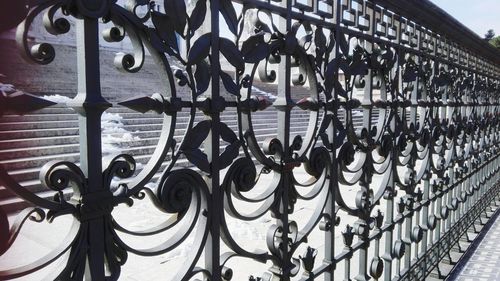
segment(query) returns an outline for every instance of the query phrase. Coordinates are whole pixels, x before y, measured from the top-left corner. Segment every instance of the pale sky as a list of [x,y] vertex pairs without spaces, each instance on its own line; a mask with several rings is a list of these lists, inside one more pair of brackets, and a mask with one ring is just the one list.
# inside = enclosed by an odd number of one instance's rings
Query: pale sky
[[494,29],[496,36],[500,35],[500,0],[473,0],[475,1],[467,0],[430,0],[435,4],[483,38],[488,29]]

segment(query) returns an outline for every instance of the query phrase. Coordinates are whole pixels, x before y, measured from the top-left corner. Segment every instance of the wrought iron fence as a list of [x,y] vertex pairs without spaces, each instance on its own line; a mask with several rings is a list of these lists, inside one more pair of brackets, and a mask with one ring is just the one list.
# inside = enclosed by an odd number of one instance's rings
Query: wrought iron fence
[[[44,24],[49,33],[61,35],[69,31],[68,16],[76,19],[78,78],[77,94],[70,105],[80,117],[80,165],[65,161],[47,163],[40,171],[41,182],[55,193],[53,199],[44,199],[20,186],[0,167],[1,184],[36,206],[21,213],[18,222],[10,226],[2,213],[1,253],[5,253],[15,242],[16,235],[27,218],[56,220],[61,216],[72,216],[74,224],[60,247],[31,263],[0,270],[0,280],[28,275],[62,258],[65,264],[54,274],[56,280],[117,280],[129,254],[154,257],[174,250],[190,236],[196,237],[186,262],[169,278],[176,281],[197,278],[208,280],[231,280],[249,259],[261,263],[265,269],[245,278],[252,280],[333,280],[335,276],[349,280],[423,280],[498,197],[500,62],[498,53],[428,1],[319,0],[315,1],[199,0],[187,6],[183,0],[165,0],[164,10],[156,11],[152,0],[136,0],[122,6],[111,0],[43,0],[34,5],[17,31],[17,41],[28,61],[49,65],[56,54],[51,44],[30,42],[26,36],[34,17],[45,11]],[[147,52],[156,60],[164,87],[162,94],[129,99],[119,104],[139,112],[155,111],[164,118],[163,130],[155,151],[145,168],[135,175],[136,163],[131,155],[119,155],[103,164],[100,131],[100,115],[112,106],[101,94],[99,66],[99,19],[116,25],[102,33],[105,39],[112,42],[129,37],[135,49],[132,54],[117,53],[115,67],[131,74],[140,70]],[[151,200],[167,219],[164,223],[139,231],[127,229],[115,220],[113,210],[125,203],[133,210],[135,200]],[[268,214],[273,218],[259,251],[248,249],[227,226],[228,219],[255,223]],[[23,95],[1,95],[0,114],[19,114],[53,105],[37,96]],[[259,144],[253,131],[252,118],[256,111],[275,109],[279,121],[276,137]],[[174,232],[152,248],[144,249],[129,244],[121,235],[148,237],[166,231]],[[252,84],[257,80],[277,84],[277,100],[271,101],[252,95]],[[291,117],[297,110],[309,113],[309,124],[305,136],[291,134]],[[191,113],[188,128],[180,144],[173,139],[178,113],[183,110]],[[170,160],[156,188],[147,186],[168,155]],[[239,128],[233,131],[219,116],[231,108]],[[305,203],[312,211],[307,217],[296,218],[297,206]],[[312,232],[320,232],[320,249],[310,247]],[[363,127],[353,126],[353,112],[363,113]],[[175,162],[185,156],[195,168],[179,168]],[[190,88],[191,98],[178,97],[177,88],[184,86]],[[294,95],[294,88],[307,89],[309,96],[298,99]],[[239,209],[237,201],[256,207],[251,211]],[[123,180],[117,190],[110,187],[115,178]],[[205,120],[195,123],[195,113],[203,112]],[[220,68],[223,60],[233,67],[231,72]],[[65,189],[72,189],[71,199],[63,196]],[[308,177],[298,176],[298,169],[304,169]],[[173,61],[183,69],[172,70]],[[315,259],[319,249],[323,260]],[[262,180],[269,173],[271,180]]]

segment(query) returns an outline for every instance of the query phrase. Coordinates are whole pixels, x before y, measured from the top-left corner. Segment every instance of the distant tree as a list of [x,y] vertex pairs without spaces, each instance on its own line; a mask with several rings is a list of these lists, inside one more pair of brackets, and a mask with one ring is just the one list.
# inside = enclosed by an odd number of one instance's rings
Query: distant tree
[[495,33],[493,29],[489,29],[485,35],[484,36],[484,40],[488,42],[495,47],[500,49],[500,36],[496,36],[495,38]]
[[494,38],[489,41],[490,44],[499,49],[500,49],[500,36],[498,36]]
[[485,33],[484,39],[489,41],[490,40],[494,38],[495,37],[495,33],[493,29],[489,29],[486,34]]

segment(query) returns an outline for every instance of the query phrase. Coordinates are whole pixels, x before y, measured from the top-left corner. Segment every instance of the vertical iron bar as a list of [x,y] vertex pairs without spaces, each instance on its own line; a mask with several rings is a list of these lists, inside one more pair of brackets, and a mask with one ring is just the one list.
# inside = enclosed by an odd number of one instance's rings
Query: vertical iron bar
[[[364,88],[363,99],[361,103],[363,110],[363,128],[367,128],[367,139],[373,138],[371,132],[372,132],[373,94],[373,76],[374,72],[368,67],[368,72],[365,77],[366,83]],[[363,244],[358,251],[359,256],[358,275],[354,278],[359,281],[364,281],[369,279],[367,270],[368,264],[368,249],[370,245],[370,240],[368,239],[369,231],[365,231],[362,233],[358,233],[358,238]],[[374,8],[368,10],[367,1],[362,1],[364,2],[356,4],[362,6],[361,9],[363,16],[366,12],[370,17],[369,28],[366,32],[372,37],[374,36],[374,27],[375,23]],[[366,193],[368,197],[370,193],[370,186],[372,183],[372,176],[371,171],[365,173],[360,182],[361,191]],[[365,227],[368,227],[369,223],[368,221],[370,214],[368,210],[362,210],[363,215],[358,218],[359,223]],[[374,44],[369,41],[364,41],[365,49],[368,53],[372,53]],[[356,12],[356,17],[355,21],[359,23],[360,13],[359,15],[359,7]],[[371,159],[371,151],[367,151],[367,159]],[[372,165],[372,163],[367,163],[368,165]],[[369,210],[372,206],[367,207]]]
[[[290,146],[290,127],[291,113],[294,103],[291,97],[290,80],[291,82],[291,59],[290,54],[281,54],[281,60],[278,66],[278,96],[274,104],[278,110],[277,114],[278,120],[277,136],[283,147],[283,159],[279,159],[283,167],[293,160],[291,157],[292,153]],[[292,171],[285,168],[280,171],[281,175],[281,180],[278,189],[281,195],[280,201],[279,216],[277,219],[278,226],[282,227],[283,232],[281,237],[283,245],[282,251],[281,280],[285,281],[290,280],[290,272],[292,263],[289,248],[289,194],[290,188],[293,188]],[[292,22],[292,15],[291,17],[292,4],[291,0],[282,1],[281,6],[287,10],[287,18],[280,17],[278,23],[278,28],[286,33],[291,32]]]
[[[396,188],[395,185],[395,175],[397,175],[397,162],[398,156],[396,139],[393,139],[393,143],[391,151],[391,161],[390,176],[387,189],[384,198],[386,200],[385,225],[391,227],[385,234],[385,251],[382,257],[384,261],[384,280],[388,281],[392,280],[393,258],[393,246],[394,224],[394,200]],[[391,107],[391,114],[393,114],[393,118],[391,118],[390,124],[391,131],[396,132],[396,122],[398,111]],[[396,48],[397,56],[397,76],[400,77],[400,70],[399,66],[401,58],[401,48]],[[398,22],[396,38],[395,40],[398,45],[400,44],[401,36],[401,19]],[[391,96],[389,101],[394,102],[395,97]]]
[[[80,167],[87,179],[87,184],[88,188],[86,192],[90,194],[109,191],[109,187],[103,186],[102,170],[101,117],[102,113],[111,105],[102,97],[100,88],[98,20],[94,18],[86,18],[78,19],[76,24],[77,30],[77,60],[78,82],[78,94],[70,105],[77,111],[79,115],[80,153]],[[85,276],[86,280],[104,280],[105,272],[104,244],[105,238],[104,236],[105,232],[103,216],[101,216],[88,221],[88,242],[87,263]],[[95,202],[85,202],[85,198],[83,204],[95,204]]]
[[[332,143],[334,148],[330,156],[332,160],[330,171],[329,201],[327,203],[326,212],[330,215],[332,220],[331,222],[330,231],[325,231],[325,259],[326,259],[332,262],[332,269],[326,272],[324,278],[325,281],[333,281],[335,273],[334,271],[337,266],[337,262],[335,259],[335,225],[336,215],[335,211],[336,205],[335,198],[336,188],[338,188],[338,172],[337,151],[335,147],[335,137],[337,134],[337,127],[333,121],[332,129],[328,131],[328,137]],[[330,31],[335,33],[335,39],[340,35],[340,20],[341,16],[340,12],[341,6],[341,0],[334,0],[331,7],[335,7],[334,13],[335,30]],[[333,106],[331,110],[335,120],[338,120],[338,107]],[[339,45],[335,43],[333,59],[336,59],[339,55]],[[336,90],[332,90],[332,94],[333,103],[335,104],[338,98],[338,94]],[[339,75],[337,71],[332,79],[339,80]]]
[[220,4],[219,0],[210,0],[210,9],[208,22],[210,22],[211,42],[211,52],[210,56],[211,76],[210,94],[211,104],[210,114],[205,117],[212,120],[212,127],[205,143],[206,152],[208,160],[211,164],[210,178],[208,182],[211,198],[209,205],[210,210],[209,215],[209,225],[210,231],[205,250],[205,261],[207,269],[212,273],[212,280],[221,280],[220,251],[220,221],[223,210],[222,203],[222,198],[223,194],[220,190],[220,175],[219,158],[220,150],[219,146],[220,138],[219,126],[220,122],[220,112],[214,109],[214,102],[220,98],[220,91],[219,78],[220,72],[219,35],[219,18]]

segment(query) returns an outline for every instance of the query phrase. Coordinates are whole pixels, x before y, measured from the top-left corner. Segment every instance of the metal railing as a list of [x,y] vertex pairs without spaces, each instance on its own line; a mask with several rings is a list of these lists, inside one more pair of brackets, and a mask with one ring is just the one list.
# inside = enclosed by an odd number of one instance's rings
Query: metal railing
[[[500,53],[428,1],[365,0],[265,1],[199,0],[189,6],[182,0],[165,0],[165,10],[156,11],[154,1],[131,1],[124,7],[110,0],[43,0],[34,5],[17,31],[17,41],[28,61],[49,65],[56,54],[51,44],[30,42],[27,35],[32,19],[45,11],[44,25],[51,34],[64,34],[71,28],[65,17],[76,18],[78,92],[70,105],[80,117],[80,165],[65,161],[47,163],[40,171],[41,182],[55,193],[53,199],[44,199],[23,188],[0,166],[0,184],[37,207],[26,209],[11,228],[2,213],[1,253],[9,250],[26,218],[56,220],[61,216],[73,216],[74,224],[62,244],[36,261],[0,271],[0,280],[28,275],[62,258],[63,264],[54,275],[56,280],[117,280],[128,255],[155,256],[173,251],[191,236],[195,237],[185,263],[173,269],[172,280],[229,280],[245,269],[246,261],[256,261],[264,269],[244,278],[251,280],[353,280],[423,280],[451,250],[498,197],[499,145]],[[164,87],[162,94],[129,99],[119,104],[139,112],[155,111],[164,117],[162,133],[152,158],[137,175],[134,157],[123,154],[102,162],[100,117],[111,105],[101,94],[99,64],[99,20],[116,25],[102,33],[106,41],[131,40],[135,50],[133,54],[117,53],[114,65],[124,72],[139,72],[147,52],[156,60]],[[128,204],[133,211],[135,200],[151,200],[168,220],[141,230],[128,230],[113,218],[117,205]],[[227,226],[229,220],[259,224],[266,215],[272,218],[258,250],[248,249],[246,244],[233,237],[234,232]],[[19,114],[53,105],[38,97],[22,94],[0,96],[0,114]],[[276,137],[259,144],[253,131],[252,116],[256,111],[275,109],[279,121]],[[253,80],[277,84],[277,98],[273,102],[252,95]],[[156,246],[146,249],[128,244],[123,234],[145,238],[170,231]],[[291,116],[297,111],[309,112],[309,125],[304,136],[291,134]],[[179,144],[173,140],[177,114],[183,110],[191,113],[187,132]],[[234,110],[239,129],[231,130],[219,117],[227,109]],[[156,188],[147,185],[168,154],[170,160]],[[352,112],[362,110],[363,127],[353,127]],[[175,161],[185,156],[196,168],[178,168]],[[176,88],[189,87],[191,98],[178,97]],[[298,87],[306,90],[311,96],[298,99],[293,94]],[[297,215],[298,206],[307,206],[311,213]],[[196,123],[194,117],[202,111],[206,119]],[[121,179],[118,189],[111,189],[111,181]],[[63,196],[65,189],[72,189],[71,199]],[[171,70],[173,61],[183,69]],[[222,70],[223,61],[233,69]]]

